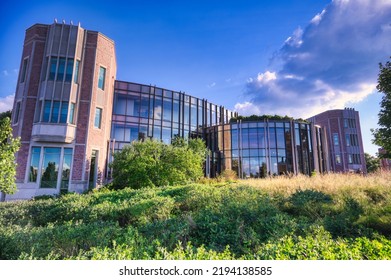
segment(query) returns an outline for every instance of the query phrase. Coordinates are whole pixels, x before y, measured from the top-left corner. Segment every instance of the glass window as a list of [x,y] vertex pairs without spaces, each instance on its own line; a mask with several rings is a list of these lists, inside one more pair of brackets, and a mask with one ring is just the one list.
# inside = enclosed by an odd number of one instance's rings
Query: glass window
[[70,108],[69,123],[71,124],[75,124],[75,105],[76,105],[75,103],[71,103]]
[[353,159],[352,154],[348,154],[348,163],[351,164],[353,163]]
[[99,71],[98,88],[104,90],[105,84],[106,69],[104,67],[100,67]]
[[70,82],[72,79],[73,70],[73,66],[74,60],[72,59],[68,59],[67,62],[66,72],[65,81]]
[[38,173],[40,158],[41,148],[39,147],[32,147],[31,152],[30,164],[29,177],[28,181],[31,182],[37,182]]
[[241,148],[245,149],[248,148],[249,148],[249,143],[248,139],[249,133],[248,129],[242,129],[238,131],[241,135],[240,139],[241,141]]
[[51,101],[47,100],[46,100],[44,104],[44,111],[43,118],[43,122],[49,122],[50,116],[51,105]]
[[119,125],[115,124],[114,123],[113,136],[116,141],[124,141],[124,139],[125,135],[124,137],[125,130],[123,125]]
[[190,120],[189,117],[189,110],[190,108],[188,103],[186,102],[185,101],[184,108],[184,124],[187,125],[188,125]]
[[275,148],[276,146],[276,129],[274,127],[270,127],[269,130],[269,147],[271,148]]
[[257,133],[257,129],[255,128],[249,128],[249,147],[252,148],[258,148],[258,142]]
[[25,81],[27,69],[28,61],[27,57],[26,59],[23,60],[23,62],[21,74],[20,83],[23,83]]
[[100,108],[96,108],[95,115],[94,126],[97,128],[101,128],[102,111],[102,109]]
[[[197,109],[196,105],[192,104],[191,107],[191,126],[197,126]],[[194,99],[193,97],[192,101]]]
[[348,128],[349,126],[348,121],[349,120],[345,118],[344,121],[344,128]]
[[170,144],[171,142],[171,130],[172,129],[168,128],[163,127],[162,130],[162,141],[167,144]]
[[67,122],[68,108],[68,102],[62,102],[61,112],[60,117],[60,123],[65,123]]
[[155,96],[154,111],[154,115],[153,113],[154,119],[159,120],[161,120],[162,116],[162,98],[160,97]]
[[59,61],[59,65],[58,69],[57,78],[56,80],[58,81],[62,81],[64,77],[65,68],[65,64],[66,60],[65,58],[60,58]]
[[130,116],[134,116],[138,117],[139,115],[139,111],[140,103],[139,96],[128,96],[127,99],[127,110],[126,115]]
[[174,100],[173,103],[173,122],[178,122],[179,120],[179,102],[178,100]]
[[114,114],[126,115],[126,96],[120,94],[116,94],[116,99],[114,107]]
[[44,148],[44,154],[42,167],[41,188],[56,188],[57,185],[58,173],[60,158],[61,148]]
[[335,146],[338,146],[339,144],[339,140],[338,133],[333,133],[333,142]]
[[337,164],[341,164],[341,157],[338,153],[336,156],[335,154],[335,159]]
[[50,64],[49,76],[49,80],[54,80],[55,78],[57,66],[57,58],[55,57],[51,57]]
[[15,124],[18,123],[20,111],[20,106],[21,102],[20,101],[16,103],[15,113],[14,115],[14,119],[13,123]]
[[60,102],[59,101],[55,101],[54,100],[53,105],[52,111],[51,118],[50,122],[55,123],[59,122],[58,121],[60,105]]
[[285,148],[285,142],[284,129],[282,128],[276,128],[277,144],[277,148]]
[[59,187],[63,190],[68,190],[70,177],[70,173],[72,160],[72,152],[73,152],[72,148],[64,148],[64,153],[62,171],[61,186]]
[[79,74],[80,60],[76,60],[75,69],[74,82],[77,83],[79,82]]
[[142,94],[141,96],[140,113],[140,117],[148,118],[148,111],[149,99],[148,95]]
[[172,111],[171,106],[171,99],[164,98],[163,103],[163,120],[170,121],[171,121],[171,115]]
[[350,134],[346,134],[345,136],[346,140],[346,146],[350,146],[351,144],[351,140],[350,142],[351,139]]

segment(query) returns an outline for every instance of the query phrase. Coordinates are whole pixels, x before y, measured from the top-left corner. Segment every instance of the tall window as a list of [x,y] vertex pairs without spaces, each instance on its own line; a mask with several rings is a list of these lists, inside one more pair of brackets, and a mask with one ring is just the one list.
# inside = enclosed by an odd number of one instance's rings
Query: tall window
[[341,156],[342,155],[339,154],[335,155],[336,164],[341,164]]
[[55,57],[51,57],[50,62],[49,76],[49,80],[54,80],[56,75],[57,63],[57,58]]
[[100,108],[96,108],[95,115],[94,126],[97,128],[101,128],[102,111],[102,109]]
[[70,177],[71,164],[72,160],[72,148],[64,148],[64,152],[62,170],[61,184],[60,188],[63,190],[68,190]]
[[30,164],[29,177],[28,181],[31,182],[35,182],[37,181],[39,165],[40,159],[41,147],[32,147],[31,152]]
[[351,138],[351,135],[350,134],[346,134],[346,146],[351,146],[351,140],[350,142]]
[[75,124],[75,105],[76,105],[75,103],[71,103],[70,108],[69,123],[71,124]]
[[333,142],[335,146],[338,146],[339,144],[339,140],[338,133],[333,133]]
[[65,80],[66,82],[70,82],[72,80],[73,68],[74,60],[72,59],[68,59],[67,62],[66,71]]
[[102,89],[103,91],[104,89],[105,83],[106,69],[104,67],[100,67],[99,72],[98,88]]
[[22,71],[21,70],[20,83],[26,82],[25,81],[27,70],[28,60],[27,58],[23,60]]
[[64,76],[65,68],[66,59],[64,58],[60,58],[59,61],[59,65],[57,75],[57,79],[55,80],[59,81],[62,81]]
[[41,177],[41,185],[40,183],[41,188],[56,188],[57,186],[58,171],[59,167],[61,152],[61,148],[46,147],[45,149],[44,147],[44,154]]
[[21,101],[17,102],[16,105],[14,119],[13,123],[15,124],[18,123],[20,113],[20,109]]
[[79,79],[79,74],[80,60],[76,60],[75,68],[74,83],[78,83]]

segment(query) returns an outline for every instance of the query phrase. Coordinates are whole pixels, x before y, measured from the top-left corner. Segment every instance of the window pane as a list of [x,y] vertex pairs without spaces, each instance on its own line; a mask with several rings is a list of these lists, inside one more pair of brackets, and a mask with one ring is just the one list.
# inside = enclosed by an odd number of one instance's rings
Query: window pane
[[29,182],[35,182],[37,181],[38,171],[40,159],[41,148],[39,147],[32,147],[31,152],[30,166],[29,177]]
[[47,100],[46,100],[44,104],[44,110],[43,121],[45,122],[49,122],[50,114],[51,105],[51,101]]
[[27,69],[27,65],[28,59],[24,59],[21,73],[21,77],[20,81],[22,84],[25,80]]
[[102,109],[100,108],[96,108],[95,116],[94,125],[97,128],[101,128],[101,123],[102,113]]
[[64,148],[64,155],[63,160],[62,173],[61,184],[60,188],[64,190],[68,190],[69,184],[70,174],[72,158],[72,148]]
[[98,88],[99,88],[103,90],[104,90],[105,83],[105,79],[106,69],[104,67],[100,67],[99,73]]
[[140,103],[139,96],[128,96],[127,99],[127,110],[126,115],[130,116],[134,116],[138,117],[139,115],[139,111]]
[[149,99],[148,95],[142,94],[141,96],[140,113],[140,117],[148,118],[148,113]]
[[114,114],[126,115],[126,96],[118,94],[116,96],[116,101],[114,107]]
[[175,100],[174,99],[173,108],[173,122],[178,122],[179,116],[179,101]]
[[60,119],[60,123],[66,123],[67,119],[68,111],[68,102],[62,102],[61,112]]
[[68,59],[67,62],[66,74],[65,81],[70,82],[72,79],[73,68],[73,64],[74,60],[72,59]]
[[75,69],[74,82],[77,83],[78,83],[79,77],[79,70],[80,62],[78,59],[76,62]]
[[155,96],[154,112],[153,117],[154,115],[154,119],[160,120],[162,117],[162,98],[160,97]]
[[49,80],[54,80],[55,78],[56,71],[57,65],[57,58],[55,57],[51,57],[50,64]]
[[54,101],[53,104],[51,119],[51,121],[49,122],[56,123],[58,122],[60,102],[58,101]]
[[65,65],[66,59],[64,58],[60,58],[59,63],[58,71],[57,75],[57,79],[55,80],[59,81],[62,81],[64,76],[65,69]]
[[56,188],[57,185],[58,171],[60,159],[60,155],[61,149],[59,148],[44,148],[44,157],[43,162],[42,169],[41,188]]
[[339,134],[335,133],[333,135],[333,141],[335,146],[339,145],[339,140],[338,135]]
[[75,120],[74,116],[75,112],[75,103],[71,103],[70,110],[69,123],[74,124],[75,124]]
[[170,121],[171,121],[171,115],[172,111],[171,106],[171,99],[164,98],[163,103],[163,120]]

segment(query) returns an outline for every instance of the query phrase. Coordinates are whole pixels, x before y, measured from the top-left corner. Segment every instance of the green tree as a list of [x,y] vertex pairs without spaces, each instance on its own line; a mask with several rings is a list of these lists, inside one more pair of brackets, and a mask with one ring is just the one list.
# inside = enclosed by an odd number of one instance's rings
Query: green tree
[[378,156],[382,157],[387,158],[391,157],[391,62],[388,60],[384,66],[381,62],[379,65],[380,69],[378,80],[377,91],[384,93],[382,100],[380,104],[381,108],[378,115],[379,119],[378,122],[379,128],[371,130],[374,136],[373,143],[384,148],[387,152]]
[[111,165],[113,169],[113,186],[117,189],[128,187],[137,189],[139,188],[172,185],[184,183],[196,180],[203,176],[203,163],[205,159],[206,151],[205,145],[201,139],[191,139],[187,141],[179,138],[173,140],[172,145],[165,144],[159,141],[154,140],[136,141],[131,144],[126,146],[120,151],[114,154],[114,160]]
[[369,155],[371,154],[365,153],[365,157],[367,172],[370,173],[376,172],[380,167],[380,162],[379,158]]
[[15,154],[18,150],[20,146],[20,140],[13,138],[11,125],[9,116],[4,118],[0,119],[0,188],[1,196],[0,200],[4,200],[6,194],[13,194],[16,190],[16,186],[15,181],[16,171]]
[[4,112],[0,113],[0,120],[1,120],[7,117],[11,119],[11,117],[12,111],[11,110]]

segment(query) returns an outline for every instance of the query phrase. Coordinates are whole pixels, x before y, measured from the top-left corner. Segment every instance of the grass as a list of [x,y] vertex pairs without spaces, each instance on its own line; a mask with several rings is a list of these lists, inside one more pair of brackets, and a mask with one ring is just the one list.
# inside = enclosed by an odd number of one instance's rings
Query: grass
[[45,198],[28,201],[9,202],[0,204],[0,259],[391,259],[391,173],[382,172],[366,176],[354,174],[337,174],[317,175],[312,177],[300,176],[288,178],[282,177],[254,180],[225,181],[205,180],[203,184],[195,184],[136,190],[126,188],[115,192],[104,188],[84,195],[69,194],[56,198]]

